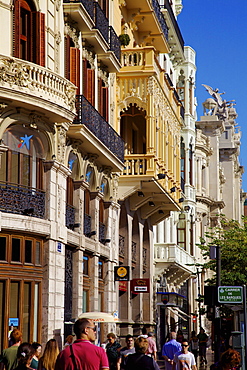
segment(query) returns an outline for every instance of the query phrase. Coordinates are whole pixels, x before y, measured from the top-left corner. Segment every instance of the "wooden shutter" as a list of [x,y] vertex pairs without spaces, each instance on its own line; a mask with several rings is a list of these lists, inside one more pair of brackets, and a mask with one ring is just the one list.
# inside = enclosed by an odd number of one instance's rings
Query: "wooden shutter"
[[77,86],[77,94],[81,93],[80,92],[80,51],[79,49],[74,47],[70,47],[70,53],[69,74],[70,78],[69,78],[72,83]]
[[106,119],[104,120],[108,121],[108,89],[107,87],[103,87],[102,90],[102,116]]
[[31,17],[31,61],[41,66],[45,66],[45,15],[44,13],[36,12],[32,12]]
[[95,101],[94,96],[95,92],[94,85],[94,70],[92,69],[87,69],[87,99],[94,107]]
[[20,26],[20,14],[21,4],[19,0],[16,0],[14,6],[14,33],[13,31],[14,37],[14,57],[19,58],[20,58],[20,35],[21,31]]
[[102,96],[102,92],[103,82],[101,78],[99,79],[98,80],[98,110],[101,115],[103,115],[103,106],[102,102],[103,102]]
[[65,37],[65,79],[66,77],[69,81],[70,75],[69,77],[70,63],[70,40],[71,40],[69,36],[67,34]]
[[87,92],[86,94],[87,90],[87,60],[85,59],[84,58],[82,64],[83,62],[83,94],[86,98],[87,96]]

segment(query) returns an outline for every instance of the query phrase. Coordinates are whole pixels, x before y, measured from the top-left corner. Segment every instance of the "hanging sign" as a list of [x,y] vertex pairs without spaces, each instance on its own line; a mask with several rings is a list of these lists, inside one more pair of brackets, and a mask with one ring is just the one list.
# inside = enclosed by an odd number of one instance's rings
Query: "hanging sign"
[[131,282],[131,289],[132,293],[136,294],[143,293],[149,293],[150,291],[150,279],[142,278],[138,278],[140,279],[133,279]]
[[117,281],[128,281],[130,280],[129,275],[129,266],[124,266],[120,265],[122,266],[115,266],[114,269],[114,280]]

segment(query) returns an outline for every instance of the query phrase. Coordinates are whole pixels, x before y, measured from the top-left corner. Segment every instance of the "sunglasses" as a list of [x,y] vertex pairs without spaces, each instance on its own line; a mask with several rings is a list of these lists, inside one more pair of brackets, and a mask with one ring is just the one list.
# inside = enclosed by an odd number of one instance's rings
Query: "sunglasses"
[[182,347],[188,347],[190,345],[182,345]]
[[90,329],[92,329],[95,333],[97,331],[97,327],[95,326],[93,327],[89,326],[91,327],[86,327]]

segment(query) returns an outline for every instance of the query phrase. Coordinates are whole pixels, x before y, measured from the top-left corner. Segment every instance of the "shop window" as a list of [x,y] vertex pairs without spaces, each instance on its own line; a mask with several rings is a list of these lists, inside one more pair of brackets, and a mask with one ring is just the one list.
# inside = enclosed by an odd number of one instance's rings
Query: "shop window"
[[82,312],[88,312],[89,302],[89,291],[87,290],[83,290],[83,301],[82,308]]
[[103,260],[99,260],[98,263],[98,277],[99,279],[103,279],[103,267],[104,265]]
[[25,240],[25,258],[24,262],[27,263],[32,263],[32,240]]
[[36,11],[33,2],[29,1],[21,0],[16,0],[14,4],[14,56],[18,58],[32,62],[40,65],[45,67],[45,14]]
[[14,262],[20,262],[21,260],[21,253],[20,255],[21,247],[21,240],[16,238],[12,238],[12,256],[11,261]]
[[0,261],[6,261],[7,258],[6,253],[6,237],[0,237]]

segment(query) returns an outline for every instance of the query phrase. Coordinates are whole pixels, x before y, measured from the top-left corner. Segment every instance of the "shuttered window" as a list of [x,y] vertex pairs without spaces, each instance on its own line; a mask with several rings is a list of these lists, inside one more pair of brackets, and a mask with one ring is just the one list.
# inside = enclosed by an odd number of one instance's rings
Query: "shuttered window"
[[95,82],[95,73],[94,69],[92,69],[89,63],[85,58],[83,61],[83,94],[90,103],[94,106],[95,104],[95,90],[94,86]]
[[45,14],[35,11],[34,4],[32,8],[32,3],[28,4],[25,0],[16,0],[14,6],[14,56],[18,58],[32,62],[40,65],[45,67]]
[[98,98],[99,104],[99,112],[101,115],[107,122],[108,120],[108,87],[106,87],[103,80],[101,79],[99,79],[98,84],[99,100]]
[[65,39],[66,56],[65,61],[66,59],[65,68],[65,74],[66,78],[70,80],[76,87],[77,85],[77,94],[81,93],[80,92],[80,50],[74,46],[74,44],[71,38],[67,35]]

